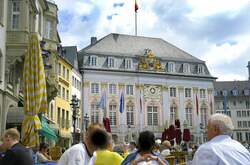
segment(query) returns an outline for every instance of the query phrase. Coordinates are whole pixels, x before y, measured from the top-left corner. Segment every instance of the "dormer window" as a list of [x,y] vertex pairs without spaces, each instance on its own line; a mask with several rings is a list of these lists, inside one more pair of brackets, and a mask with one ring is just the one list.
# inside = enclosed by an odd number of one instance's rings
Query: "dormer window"
[[238,90],[237,89],[233,89],[232,91],[232,95],[235,96],[239,95],[238,94]]
[[250,94],[250,93],[249,89],[244,89],[244,94],[245,96],[249,96]]
[[111,57],[109,57],[108,60],[108,67],[110,68],[114,68],[115,66],[115,59]]
[[97,56],[90,56],[90,61],[89,62],[90,66],[97,66]]
[[198,74],[203,74],[204,72],[204,66],[199,64],[198,67],[198,71],[197,69]]
[[188,63],[184,63],[183,66],[183,73],[189,73],[190,72],[190,68]]
[[125,59],[125,69],[131,69],[132,67],[132,60],[130,59]]
[[168,72],[175,72],[175,66],[174,62],[168,62]]

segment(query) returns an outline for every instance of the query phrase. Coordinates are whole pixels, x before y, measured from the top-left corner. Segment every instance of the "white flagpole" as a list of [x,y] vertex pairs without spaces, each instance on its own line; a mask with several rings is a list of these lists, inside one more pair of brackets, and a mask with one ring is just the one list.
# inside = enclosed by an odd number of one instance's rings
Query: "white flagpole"
[[137,11],[135,11],[135,36],[137,36]]

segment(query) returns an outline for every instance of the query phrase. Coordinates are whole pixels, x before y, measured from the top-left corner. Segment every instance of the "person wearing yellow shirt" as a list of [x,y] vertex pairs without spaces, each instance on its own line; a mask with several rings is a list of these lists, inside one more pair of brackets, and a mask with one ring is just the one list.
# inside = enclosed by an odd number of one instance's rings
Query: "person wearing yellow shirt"
[[120,165],[123,160],[123,157],[117,153],[116,152],[112,152],[112,137],[104,130],[99,130],[92,135],[91,139],[94,145],[99,146],[97,150],[95,152],[93,156],[90,161],[89,165]]

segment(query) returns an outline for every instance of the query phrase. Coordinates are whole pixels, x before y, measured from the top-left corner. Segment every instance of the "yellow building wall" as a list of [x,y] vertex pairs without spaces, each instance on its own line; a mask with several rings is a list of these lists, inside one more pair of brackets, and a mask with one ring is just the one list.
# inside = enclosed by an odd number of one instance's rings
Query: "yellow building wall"
[[[55,120],[59,127],[60,132],[60,136],[64,138],[68,138],[71,137],[72,117],[72,112],[70,104],[71,102],[71,80],[70,82],[72,75],[72,66],[64,59],[60,56],[59,55],[58,66],[57,65],[58,69],[57,68],[58,74],[57,73],[58,78],[58,82],[59,88],[58,96],[56,97],[55,98],[55,108],[56,106],[55,113]],[[59,65],[60,67],[62,69],[59,69]],[[63,112],[64,110],[64,114],[63,116]],[[62,73],[65,72],[65,74]],[[65,145],[68,146],[68,144]],[[64,93],[63,91],[64,88]]]

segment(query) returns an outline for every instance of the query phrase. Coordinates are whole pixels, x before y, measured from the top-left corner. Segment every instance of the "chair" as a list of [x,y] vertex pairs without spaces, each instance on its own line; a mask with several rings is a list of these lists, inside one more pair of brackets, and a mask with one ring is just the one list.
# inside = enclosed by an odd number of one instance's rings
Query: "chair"
[[184,163],[185,164],[186,159],[186,155],[188,155],[187,152],[179,151],[181,152],[172,152],[171,155],[175,157],[177,163]]
[[59,160],[62,154],[62,148],[58,146],[56,146],[49,149],[49,154],[52,158],[52,160]]
[[170,155],[168,156],[167,156],[164,158],[168,161],[169,165],[174,165],[175,161],[175,157]]

